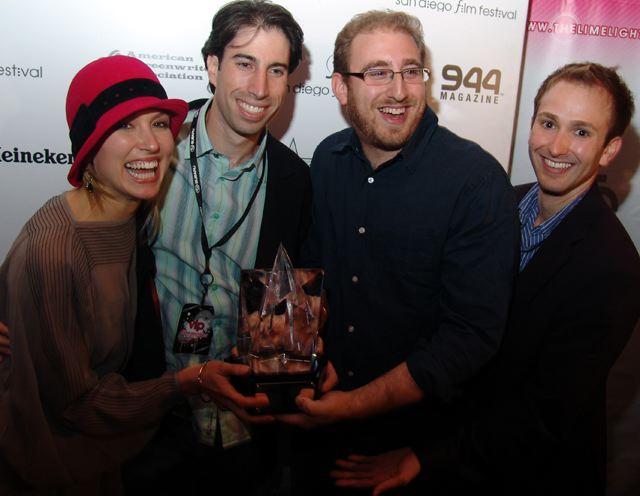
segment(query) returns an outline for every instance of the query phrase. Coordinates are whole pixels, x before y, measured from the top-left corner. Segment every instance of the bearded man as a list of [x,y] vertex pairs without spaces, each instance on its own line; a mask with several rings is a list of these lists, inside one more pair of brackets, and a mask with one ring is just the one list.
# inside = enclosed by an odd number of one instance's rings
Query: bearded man
[[327,463],[351,452],[368,453],[408,444],[426,430],[437,432],[440,419],[446,420],[448,405],[497,352],[503,333],[514,275],[518,228],[514,194],[504,170],[488,152],[439,125],[437,117],[427,105],[426,51],[420,20],[404,12],[372,11],[355,16],[336,37],[332,88],[352,127],[329,136],[317,147],[310,167],[314,194],[311,233],[304,256],[307,266],[323,266],[329,304],[329,320],[324,338],[326,352],[339,377],[338,388],[316,400],[300,396],[297,403],[304,413],[283,420],[306,426],[340,423],[321,430],[313,449],[324,444]]

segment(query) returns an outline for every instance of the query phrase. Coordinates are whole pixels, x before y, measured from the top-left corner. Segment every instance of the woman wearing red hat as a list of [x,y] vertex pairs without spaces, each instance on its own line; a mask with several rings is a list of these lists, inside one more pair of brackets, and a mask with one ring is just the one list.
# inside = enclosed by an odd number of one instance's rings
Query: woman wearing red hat
[[156,196],[174,151],[174,140],[189,108],[183,100],[168,99],[155,74],[143,63],[131,57],[115,56],[96,60],[80,70],[71,83],[67,97],[66,112],[75,159],[67,177],[75,188],[51,199],[25,224],[0,270],[0,319],[11,331],[11,353],[0,362],[0,494],[119,494],[119,463],[139,450],[152,434],[164,413],[183,395],[207,392],[206,364],[145,381],[129,383],[120,375],[131,353],[136,311],[136,212]]

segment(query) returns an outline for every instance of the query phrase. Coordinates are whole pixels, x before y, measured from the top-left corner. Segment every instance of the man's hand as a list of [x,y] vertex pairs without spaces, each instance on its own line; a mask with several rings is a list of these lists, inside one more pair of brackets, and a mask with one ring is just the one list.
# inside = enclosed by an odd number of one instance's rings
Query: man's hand
[[305,428],[311,428],[344,420],[365,418],[383,414],[389,411],[417,403],[422,400],[424,395],[411,376],[405,361],[383,375],[356,389],[347,392],[331,391],[317,400],[301,393],[296,399],[296,404],[304,415],[298,414],[277,417],[279,421]]
[[[324,394],[332,390],[337,386],[338,382],[338,376],[336,371],[331,362],[327,361],[325,366],[320,375],[320,385],[319,389],[322,394]],[[310,396],[306,396],[312,399],[313,398],[313,394]]]
[[[319,400],[313,400],[315,392],[313,389],[303,389],[296,398],[296,404],[302,413],[284,414],[274,416],[278,421],[303,428],[308,429],[335,422],[332,412],[334,408],[332,401],[332,395],[338,395],[347,394],[337,391],[330,392],[338,384],[338,376],[332,364],[328,361],[321,375],[319,391],[324,394]],[[319,412],[317,405],[322,402]]]
[[[204,365],[196,365],[178,372],[177,379],[182,391],[188,395],[201,393],[209,397],[219,408],[232,411],[243,421],[249,423],[269,423],[275,420],[273,416],[267,415],[250,414],[248,410],[259,410],[268,407],[269,403],[267,396],[261,393],[254,396],[244,396],[235,389],[229,379],[234,376],[241,377],[250,375],[250,368],[246,365],[229,363],[218,360],[210,360]],[[196,379],[200,373],[201,385]]]
[[351,455],[345,460],[340,459],[336,461],[337,468],[330,472],[330,476],[335,480],[335,484],[340,487],[357,488],[374,488],[372,496],[377,496],[389,490],[405,486],[419,474],[421,467],[415,453],[409,448],[403,448],[374,456]]
[[2,322],[0,322],[0,362],[7,356],[11,355],[10,342],[9,330],[6,325]]

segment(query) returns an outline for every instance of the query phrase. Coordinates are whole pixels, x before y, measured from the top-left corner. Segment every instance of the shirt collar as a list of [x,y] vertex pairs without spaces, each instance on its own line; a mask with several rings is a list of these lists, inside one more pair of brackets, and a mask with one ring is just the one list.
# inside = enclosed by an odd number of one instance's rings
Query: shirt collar
[[[535,252],[539,246],[554,230],[583,198],[585,193],[578,196],[554,215],[537,226],[533,225],[540,211],[539,200],[539,195],[540,187],[536,182],[519,203],[519,207],[521,243],[520,247],[522,255],[528,252]],[[528,260],[521,260],[521,271],[524,267],[523,261],[527,264]]]
[[524,196],[518,205],[520,221],[521,225],[530,225],[532,226],[535,219],[539,213],[539,208],[538,197],[539,187],[538,183],[535,183]]
[[557,224],[577,205],[587,192],[585,192],[579,195],[572,201],[557,212],[554,215],[537,226],[533,226],[535,220],[540,212],[539,199],[539,194],[540,190],[539,183],[535,183],[528,192],[527,192],[518,205],[521,225],[526,226],[533,231],[534,230],[549,232],[554,229]]

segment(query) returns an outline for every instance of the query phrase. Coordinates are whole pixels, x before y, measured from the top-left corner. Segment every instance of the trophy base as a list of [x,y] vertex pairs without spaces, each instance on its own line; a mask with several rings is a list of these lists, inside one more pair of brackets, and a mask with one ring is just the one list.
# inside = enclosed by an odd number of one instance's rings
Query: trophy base
[[[263,414],[275,414],[300,412],[294,400],[302,389],[313,389],[315,398],[318,391],[320,374],[323,367],[319,359],[315,359],[310,372],[304,373],[276,374],[254,374],[244,377],[232,376],[229,382],[242,394],[246,396],[252,396],[258,393],[265,393],[269,400],[269,406],[250,413]],[[227,361],[238,363],[245,363],[240,359],[231,358]]]

